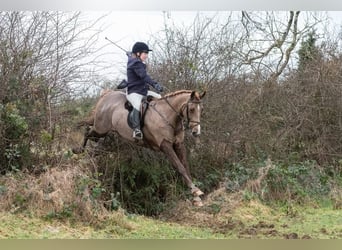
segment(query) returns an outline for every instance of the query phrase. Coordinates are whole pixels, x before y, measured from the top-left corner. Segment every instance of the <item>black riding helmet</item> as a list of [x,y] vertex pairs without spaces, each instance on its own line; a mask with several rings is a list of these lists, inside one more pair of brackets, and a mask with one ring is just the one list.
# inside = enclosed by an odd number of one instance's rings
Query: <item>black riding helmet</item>
[[153,50],[149,49],[148,45],[145,43],[141,42],[137,42],[133,45],[132,49],[132,53],[137,54],[139,52],[144,52],[148,53],[148,52]]

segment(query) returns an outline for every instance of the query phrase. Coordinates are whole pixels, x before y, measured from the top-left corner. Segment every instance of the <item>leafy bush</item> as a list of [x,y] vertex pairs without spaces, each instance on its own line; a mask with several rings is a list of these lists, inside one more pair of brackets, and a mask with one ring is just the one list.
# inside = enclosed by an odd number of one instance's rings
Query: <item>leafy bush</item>
[[277,163],[274,168],[270,170],[266,180],[267,189],[266,190],[266,196],[268,199],[283,200],[295,200],[299,202],[309,199],[322,199],[329,195],[333,183],[333,179],[329,175],[327,170],[323,168],[313,161],[307,161],[302,163]]
[[3,173],[7,171],[17,171],[23,168],[23,163],[29,161],[29,146],[26,139],[26,136],[28,132],[28,125],[25,118],[21,116],[17,107],[15,103],[9,103],[5,105],[0,104],[0,134],[2,138],[0,145],[1,153],[0,158],[2,162],[0,172]]
[[[163,211],[164,207],[166,201],[174,198],[172,189],[177,187],[173,187],[173,185],[177,185],[177,180],[172,180],[177,177],[172,176],[176,172],[170,170],[169,164],[160,164],[157,160],[148,161],[147,156],[140,155],[141,159],[139,156],[133,157],[127,161],[122,161],[115,169],[114,173],[110,174],[115,176],[116,181],[110,190],[110,193],[117,193],[120,197],[113,198],[114,204],[119,198],[121,201],[121,206],[131,213],[135,213],[149,215],[156,215]],[[144,149],[135,149],[133,154],[150,154]],[[162,159],[161,163],[165,163]],[[181,183],[180,178],[178,183]]]
[[235,192],[244,191],[245,195],[256,197],[266,201],[275,201],[296,202],[301,203],[307,201],[322,201],[330,197],[335,190],[340,190],[342,185],[341,171],[340,167],[332,166],[323,167],[319,165],[314,161],[307,161],[303,162],[293,161],[280,161],[276,162],[266,161],[266,167],[264,162],[252,160],[248,161],[245,161],[228,165],[225,174],[225,187],[228,192]]
[[261,160],[258,162],[253,159],[251,160],[247,160],[235,163],[227,164],[226,165],[226,169],[224,174],[225,184],[227,191],[232,192],[238,191],[244,188],[249,180],[252,180],[257,178],[258,172],[258,168],[262,167],[264,163]]

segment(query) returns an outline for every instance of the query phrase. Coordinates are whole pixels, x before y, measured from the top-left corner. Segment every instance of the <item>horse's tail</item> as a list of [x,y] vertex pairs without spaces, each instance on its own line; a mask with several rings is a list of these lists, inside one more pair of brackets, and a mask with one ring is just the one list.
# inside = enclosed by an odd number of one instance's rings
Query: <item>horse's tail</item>
[[[81,128],[83,126],[88,126],[86,127],[92,126],[94,125],[95,115],[95,113],[96,107],[94,107],[89,116],[89,117],[84,120],[81,121],[76,124],[76,128]],[[100,94],[100,98],[102,98],[110,92],[113,90],[107,89],[103,89]]]
[[89,117],[85,119],[80,121],[76,124],[76,128],[78,129],[82,127],[83,126],[88,126],[86,127],[93,126],[94,124],[94,119],[95,109],[93,110],[92,111]]
[[85,119],[87,120],[83,120],[77,123],[76,126],[77,129],[81,128],[83,126],[93,126],[94,124],[94,119]]

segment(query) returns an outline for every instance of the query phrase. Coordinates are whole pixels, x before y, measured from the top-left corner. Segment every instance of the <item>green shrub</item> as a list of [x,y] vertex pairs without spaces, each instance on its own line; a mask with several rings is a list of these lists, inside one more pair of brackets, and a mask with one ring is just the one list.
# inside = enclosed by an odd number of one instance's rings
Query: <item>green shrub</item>
[[253,159],[253,161],[243,161],[235,163],[229,164],[227,164],[227,167],[224,175],[225,179],[225,181],[226,189],[231,192],[237,191],[244,188],[244,187],[248,180],[256,179],[257,175],[257,169],[260,164],[256,163]]
[[106,190],[105,194],[107,202],[107,208],[115,210],[120,207],[131,213],[150,215],[156,215],[163,211],[166,206],[179,198],[184,192],[185,185],[180,175],[172,168],[167,160],[161,155],[148,149],[137,147],[118,141],[118,145],[114,145],[116,141],[115,137],[108,141],[111,148],[104,152],[96,156],[96,163],[98,167],[97,171],[100,173],[99,178],[102,184],[102,187]]
[[327,171],[313,161],[307,161],[302,163],[294,163],[290,164],[280,163],[275,164],[275,168],[271,169],[266,179],[267,185],[267,190],[266,194],[269,199],[288,199],[300,201],[307,199],[321,199],[328,195],[331,190],[331,184],[332,178],[329,176]]
[[0,172],[3,173],[9,171],[17,171],[21,170],[25,162],[29,162],[29,146],[26,138],[28,131],[28,125],[25,118],[21,116],[16,104],[12,103],[8,103],[5,105],[0,104],[0,134],[2,138],[0,145],[0,151],[1,153],[0,158],[2,162]]

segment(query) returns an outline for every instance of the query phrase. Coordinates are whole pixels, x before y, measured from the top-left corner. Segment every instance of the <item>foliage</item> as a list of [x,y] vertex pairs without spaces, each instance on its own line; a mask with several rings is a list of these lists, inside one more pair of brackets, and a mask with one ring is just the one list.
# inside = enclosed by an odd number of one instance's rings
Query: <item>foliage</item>
[[0,158],[2,163],[0,170],[1,174],[7,171],[17,171],[21,170],[23,166],[25,161],[29,161],[28,147],[28,143],[25,139],[28,133],[28,125],[26,119],[20,115],[19,110],[16,105],[12,103],[9,103],[5,105],[0,104],[0,132],[2,139],[0,144],[1,152]]
[[335,178],[331,178],[328,171],[320,166],[315,162],[309,161],[301,163],[276,163],[274,168],[270,170],[269,174],[266,179],[266,183],[265,198],[272,200],[283,200],[302,202],[309,199],[324,200],[331,193],[334,181]]
[[[97,163],[99,167],[98,171],[104,174],[98,177],[102,181],[103,186],[106,190],[106,198],[111,201],[107,207],[116,210],[118,205],[131,213],[151,215],[157,215],[163,210],[167,201],[172,201],[176,198],[177,190],[182,181],[171,168],[168,162],[149,150],[141,148],[133,147],[120,143],[119,146],[111,147],[110,150],[118,153],[110,154],[107,150],[97,156]],[[120,159],[120,161],[113,161],[112,158]]]
[[[0,35],[0,80],[1,84],[0,97],[0,134],[1,138],[0,147],[0,159],[3,164],[0,169],[1,174],[14,170],[20,170],[24,169],[32,171],[32,164],[36,164],[40,157],[35,153],[46,149],[51,150],[50,145],[55,138],[55,134],[61,127],[67,114],[60,112],[60,104],[68,101],[76,96],[86,88],[86,84],[80,85],[76,83],[86,83],[95,75],[89,67],[97,60],[89,56],[96,53],[93,47],[96,43],[96,31],[89,30],[97,21],[83,22],[81,12],[36,11],[32,12],[16,11],[0,11],[1,24]],[[87,36],[82,35],[87,32]]]
[[335,167],[329,166],[323,167],[319,165],[314,161],[298,162],[292,158],[287,161],[278,161],[266,163],[251,160],[238,163],[234,163],[226,167],[227,169],[224,180],[224,185],[227,192],[238,192],[243,190],[247,199],[259,197],[261,200],[270,202],[278,201],[286,203],[297,203],[301,204],[313,201],[321,201],[332,198],[335,188],[341,190],[341,175],[340,167]]
[[238,163],[234,163],[230,166],[226,166],[225,179],[225,188],[226,188],[228,192],[235,192],[240,190],[244,188],[248,180],[255,179],[256,177],[256,166],[252,163],[246,163],[240,162]]
[[308,34],[306,40],[302,41],[300,49],[298,51],[299,58],[298,67],[299,72],[304,72],[306,68],[307,68],[311,65],[309,64],[315,63],[315,62],[320,55],[320,51],[316,44],[317,40],[314,30]]

